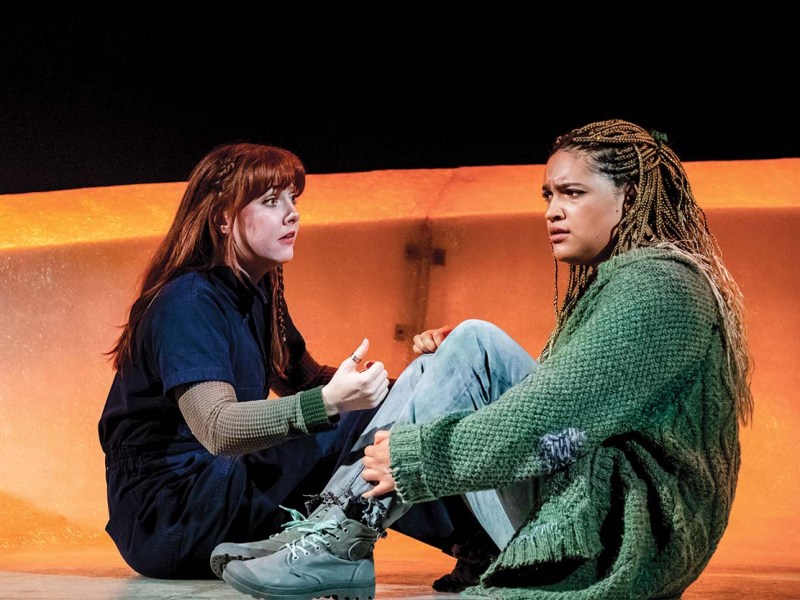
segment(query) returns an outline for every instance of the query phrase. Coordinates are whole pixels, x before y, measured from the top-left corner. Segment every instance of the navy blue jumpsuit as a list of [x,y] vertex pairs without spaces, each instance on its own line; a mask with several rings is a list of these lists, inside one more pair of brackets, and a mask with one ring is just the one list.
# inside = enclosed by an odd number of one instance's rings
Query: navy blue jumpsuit
[[[209,556],[218,543],[262,540],[278,530],[290,516],[278,506],[301,508],[310,495],[318,494],[377,409],[346,414],[339,422],[331,422],[308,434],[299,432],[289,440],[264,450],[234,457],[211,455],[190,431],[171,392],[178,385],[204,381],[225,381],[232,385],[240,402],[266,398],[270,389],[269,301],[261,288],[239,281],[228,266],[185,274],[170,282],[159,294],[138,326],[133,345],[133,358],[116,373],[99,424],[100,443],[105,454],[109,519],[106,529],[128,565],[142,575],[161,578],[210,578]],[[459,530],[473,530],[477,524],[463,505],[449,500],[417,505],[392,528],[446,551],[458,535],[452,523],[460,523]],[[297,364],[305,352],[305,342],[285,310],[287,342],[290,351],[289,384],[297,376]]]

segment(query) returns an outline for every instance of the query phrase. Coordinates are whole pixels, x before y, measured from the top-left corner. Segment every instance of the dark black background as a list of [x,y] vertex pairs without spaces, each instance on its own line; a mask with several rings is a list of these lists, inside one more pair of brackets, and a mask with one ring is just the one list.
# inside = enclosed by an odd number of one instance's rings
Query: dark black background
[[[732,31],[729,38],[706,39],[703,51],[686,47],[683,33],[666,38],[653,33],[583,39],[576,31],[555,36],[527,23],[514,28],[515,15],[504,15],[502,32],[490,18],[465,35],[450,22],[446,28],[403,19],[395,33],[385,28],[393,19],[324,26],[333,15],[317,14],[318,27],[311,31],[302,13],[272,18],[252,13],[221,16],[212,11],[167,16],[151,9],[109,14],[85,7],[63,6],[5,10],[0,41],[0,194],[97,186],[185,180],[196,161],[216,144],[239,140],[278,144],[298,153],[311,173],[544,163],[552,138],[570,128],[597,119],[624,118],[665,133],[683,161],[800,157],[792,42],[777,31],[767,39]],[[768,41],[780,38],[785,48]]]

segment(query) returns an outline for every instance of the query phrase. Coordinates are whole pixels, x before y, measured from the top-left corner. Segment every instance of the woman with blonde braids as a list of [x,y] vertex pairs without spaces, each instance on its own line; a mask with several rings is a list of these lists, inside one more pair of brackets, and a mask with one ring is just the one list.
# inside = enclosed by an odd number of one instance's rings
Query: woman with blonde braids
[[[560,304],[556,293],[556,326],[537,362],[495,326],[481,321],[466,321],[453,328],[425,332],[414,339],[419,356],[399,378],[416,377],[407,399],[409,409],[365,448],[358,480],[344,497],[345,515],[328,513],[326,526],[312,535],[298,537],[270,556],[228,564],[223,578],[235,588],[256,597],[304,599],[334,593],[364,600],[375,589],[372,555],[363,548],[414,503],[463,494],[500,552],[466,590],[471,596],[565,600],[676,598],[703,572],[727,526],[740,466],[739,425],[749,423],[754,407],[749,385],[750,359],[743,322],[741,293],[724,265],[681,164],[663,136],[624,120],[591,123],[557,138],[546,166],[542,191],[547,206],[545,219],[555,261],[570,265],[566,296]],[[383,518],[374,523],[353,516],[354,499],[383,506]],[[353,534],[358,530],[359,556],[342,554]],[[372,536],[353,522],[363,521],[379,532]],[[442,404],[450,411],[431,419],[431,411]]]
[[[390,383],[382,362],[372,361],[357,369],[368,349],[367,339],[336,368],[318,364],[306,349],[305,341],[292,322],[284,299],[282,266],[293,258],[299,227],[297,200],[305,189],[305,168],[296,154],[274,146],[240,143],[220,146],[207,154],[194,168],[172,224],[143,275],[141,290],[111,354],[116,372],[99,424],[99,439],[106,458],[109,521],[106,528],[126,562],[140,574],[162,578],[202,578],[219,575],[227,556],[224,545],[209,566],[211,551],[224,541],[263,540],[246,548],[258,557],[281,543],[281,536],[305,519],[300,512],[281,510],[320,490],[387,393]],[[425,522],[430,515],[445,521],[450,513],[439,502],[417,513],[418,521],[406,520],[404,533],[447,548],[453,525]],[[266,400],[272,389],[280,398]]]

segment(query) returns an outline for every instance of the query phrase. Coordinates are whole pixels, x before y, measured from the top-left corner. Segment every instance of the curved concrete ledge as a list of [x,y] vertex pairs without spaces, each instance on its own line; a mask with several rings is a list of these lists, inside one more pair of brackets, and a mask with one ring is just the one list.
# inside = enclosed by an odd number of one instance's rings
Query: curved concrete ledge
[[[106,517],[103,459],[95,428],[113,374],[103,354],[111,346],[134,293],[139,274],[170,221],[185,184],[166,183],[0,196],[0,436],[0,557],[37,555],[42,548],[91,543],[108,546],[103,529]],[[408,335],[422,328],[475,317],[494,321],[537,355],[553,324],[552,295],[553,265],[542,220],[541,165],[311,175],[300,203],[303,221],[296,260],[286,267],[287,295],[292,314],[319,360],[335,365],[366,336],[371,340],[370,356],[383,359],[395,376],[410,359]],[[690,180],[733,273],[746,295],[748,324],[756,363],[753,384],[756,397],[756,426],[742,431],[743,466],[730,526],[714,559],[714,564],[792,566],[800,565],[800,516],[795,503],[800,491],[800,467],[793,457],[799,431],[800,277],[794,256],[800,248],[800,159],[687,163]]]

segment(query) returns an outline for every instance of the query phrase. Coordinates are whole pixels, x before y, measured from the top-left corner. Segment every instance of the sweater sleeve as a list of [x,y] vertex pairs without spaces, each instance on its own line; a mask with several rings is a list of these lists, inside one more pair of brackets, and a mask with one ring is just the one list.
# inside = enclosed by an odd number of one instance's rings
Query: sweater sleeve
[[579,303],[549,357],[539,368],[489,406],[477,412],[456,414],[422,425],[396,425],[391,429],[390,450],[392,470],[400,497],[406,502],[419,502],[463,492],[494,488],[550,473],[564,467],[613,436],[639,430],[656,420],[700,366],[709,347],[713,328],[717,326],[717,308],[706,279],[691,266],[672,260],[642,260],[619,267],[604,283],[598,278]]
[[226,382],[208,381],[198,384],[178,386],[175,391],[178,406],[191,431],[204,447],[214,455],[239,455],[260,450],[300,436],[332,428],[333,424],[325,413],[320,387],[294,395],[272,400],[264,399],[238,403],[234,388]]

